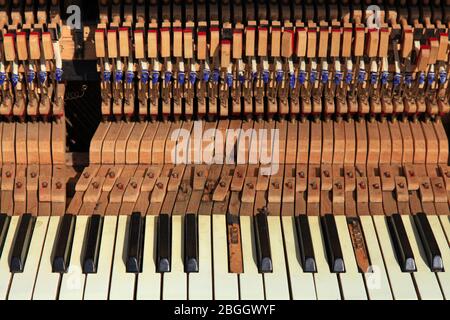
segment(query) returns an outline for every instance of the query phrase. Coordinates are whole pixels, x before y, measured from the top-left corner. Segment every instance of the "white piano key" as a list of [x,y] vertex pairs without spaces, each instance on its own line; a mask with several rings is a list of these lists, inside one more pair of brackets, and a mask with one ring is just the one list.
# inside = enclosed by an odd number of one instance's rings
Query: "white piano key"
[[442,227],[446,236],[447,241],[447,245],[449,248],[450,244],[450,217],[446,215],[440,215],[439,218],[441,222]]
[[213,266],[214,288],[214,298],[217,300],[236,300],[239,298],[238,279],[237,275],[228,272],[228,259],[227,236],[226,219],[225,215],[212,215],[212,228],[213,250]]
[[340,291],[336,273],[330,272],[330,268],[326,256],[326,249],[320,226],[320,221],[318,216],[308,216],[308,220],[311,232],[311,237],[313,242],[317,271],[314,275],[317,296],[318,300],[337,300],[341,299]]
[[290,298],[285,259],[280,216],[267,216],[268,222],[273,269],[273,273],[263,273],[264,280],[266,300],[287,300]]
[[189,300],[212,300],[213,295],[212,280],[212,268],[211,245],[211,217],[208,215],[198,215],[199,255],[199,273],[190,273],[188,276],[188,286],[189,294],[188,296]]
[[112,300],[132,300],[134,297],[134,291],[136,275],[133,273],[127,273],[125,261],[126,261],[127,249],[126,245],[128,241],[128,221],[130,220],[130,216],[126,215],[119,215],[117,227],[117,232],[114,252],[112,269],[111,273],[110,298]]
[[93,274],[87,274],[86,279],[84,294],[84,300],[105,300],[108,298],[111,270],[116,232],[117,216],[106,216],[104,217],[98,262],[97,273]]
[[397,260],[393,245],[391,241],[387,223],[384,215],[375,215],[373,219],[384,260],[389,278],[394,299],[399,300],[417,300],[417,297],[412,279],[410,273],[403,273]]
[[360,216],[361,223],[371,264],[372,272],[364,274],[368,293],[369,299],[374,300],[392,300],[392,295],[386,270],[382,255],[371,216]]
[[426,261],[424,252],[420,241],[421,241],[415,225],[414,220],[412,215],[401,215],[402,219],[415,259],[417,271],[413,273],[414,278],[420,295],[420,299],[425,300],[442,300],[443,298],[438,282],[434,273],[429,268]]
[[36,282],[33,293],[33,300],[54,300],[57,298],[60,278],[60,273],[52,273],[52,254],[59,227],[61,216],[50,216],[50,220],[48,226],[47,233],[37,276]]
[[428,215],[428,220],[440,250],[444,266],[444,272],[436,272],[444,298],[447,300],[450,300],[450,252],[447,240],[443,231],[440,224],[438,216],[432,215]]
[[243,261],[243,273],[239,275],[240,295],[242,300],[264,300],[264,293],[263,278],[261,274],[259,273],[257,263],[257,254],[254,229],[251,216],[241,216],[240,219],[241,241]]
[[8,297],[9,300],[31,300],[33,293],[33,289],[38,269],[47,230],[49,220],[49,216],[38,216],[35,225],[23,273],[17,273],[13,276]]
[[187,276],[184,270],[183,256],[184,252],[184,220],[182,215],[172,215],[172,229],[171,272],[164,273],[163,278],[163,285],[162,292],[163,300],[187,300]]
[[156,269],[157,241],[157,216],[153,215],[147,215],[145,222],[145,233],[142,272],[138,276],[136,298],[139,300],[159,300],[161,295],[161,275]]
[[7,297],[9,287],[11,278],[11,275],[9,265],[9,259],[12,249],[13,242],[19,219],[19,216],[12,216],[10,220],[8,231],[3,248],[0,259],[0,299],[4,301]]
[[362,275],[358,270],[358,269],[348,228],[347,224],[346,217],[342,215],[336,215],[335,220],[345,265],[345,273],[340,273],[339,275],[342,288],[343,300],[367,300],[367,296]]
[[303,272],[301,261],[300,250],[298,246],[294,217],[284,216],[282,218],[284,241],[286,251],[286,255],[289,273],[289,277],[293,300],[316,300],[316,295],[313,274]]
[[85,215],[78,215],[76,218],[76,223],[68,269],[66,273],[62,275],[59,297],[60,300],[82,300],[85,281],[85,275],[82,271],[82,251],[89,217]]

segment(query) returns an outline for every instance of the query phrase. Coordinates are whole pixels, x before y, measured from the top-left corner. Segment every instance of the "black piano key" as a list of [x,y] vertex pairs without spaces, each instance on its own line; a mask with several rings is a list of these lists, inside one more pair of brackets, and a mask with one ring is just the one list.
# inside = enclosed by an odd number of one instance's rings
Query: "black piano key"
[[198,243],[198,233],[197,214],[185,214],[185,234],[184,239],[185,237],[184,250],[185,255],[184,268],[186,273],[197,272],[199,271],[199,266]]
[[387,216],[388,225],[391,238],[393,242],[394,248],[401,268],[403,272],[412,272],[416,271],[416,266],[414,257],[400,214],[396,213],[391,216]]
[[158,244],[157,250],[158,254],[157,259],[157,271],[162,273],[165,272],[170,272],[171,268],[171,216],[168,214],[160,214],[158,218],[158,223],[157,246]]
[[329,263],[331,272],[337,273],[341,273],[345,272],[345,266],[340,243],[334,216],[333,214],[326,214],[321,217],[321,222]]
[[26,213],[22,215],[19,225],[17,229],[15,237],[13,244],[12,254],[10,260],[10,272],[15,273],[19,273],[23,272],[33,232],[36,219],[32,214]]
[[72,214],[65,214],[62,218],[59,228],[58,235],[56,239],[54,252],[52,266],[52,272],[59,273],[66,273],[69,265],[71,251],[75,229],[76,220],[76,216]]
[[0,258],[3,251],[4,244],[6,239],[6,236],[8,232],[10,220],[10,216],[4,213],[0,213]]
[[100,250],[100,246],[103,224],[103,219],[101,215],[96,214],[91,216],[89,221],[88,230],[86,241],[86,245],[84,250],[83,267],[83,271],[85,274],[97,272],[98,260]]
[[300,250],[301,260],[304,272],[315,272],[317,271],[313,246],[310,229],[307,216],[303,214],[295,217],[295,221],[296,225],[298,245]]
[[131,273],[137,273],[141,272],[142,262],[143,249],[144,231],[144,218],[142,217],[140,212],[133,212],[130,218],[128,230],[128,240],[127,251],[126,268],[126,272]]
[[430,269],[434,272],[439,271],[443,271],[444,267],[442,257],[437,243],[426,215],[425,213],[417,213],[414,217],[415,224],[417,228],[421,241],[423,248],[425,252]]
[[261,211],[255,215],[254,220],[256,232],[255,231],[258,262],[258,267],[260,272],[263,273],[272,272],[273,268],[271,256],[271,251],[269,233],[267,218],[267,214],[265,211]]

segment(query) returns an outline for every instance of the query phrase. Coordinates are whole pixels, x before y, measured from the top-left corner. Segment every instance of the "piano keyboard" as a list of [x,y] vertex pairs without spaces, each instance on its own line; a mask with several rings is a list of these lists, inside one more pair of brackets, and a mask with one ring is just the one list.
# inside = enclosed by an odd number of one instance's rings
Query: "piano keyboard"
[[448,129],[450,90],[448,86],[450,7],[446,1],[377,1],[376,7],[369,7],[367,1],[263,1],[102,1],[82,6],[82,29],[73,28],[69,14],[63,11],[72,1],[15,1],[0,3],[1,52],[0,67],[0,300],[450,300],[450,179]]

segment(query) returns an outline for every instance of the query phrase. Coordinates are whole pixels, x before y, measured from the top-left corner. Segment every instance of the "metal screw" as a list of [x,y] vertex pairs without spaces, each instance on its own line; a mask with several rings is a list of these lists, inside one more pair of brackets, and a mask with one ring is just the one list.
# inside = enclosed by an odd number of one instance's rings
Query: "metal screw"
[[123,188],[123,184],[119,182],[119,183],[116,184],[117,188],[120,190],[124,189]]
[[398,185],[400,188],[404,188],[404,186],[405,186],[403,182],[399,182],[401,183],[398,183]]
[[415,175],[414,171],[410,170],[408,172],[411,177],[414,177]]
[[89,172],[85,172],[83,175],[84,178],[89,178],[90,176]]
[[19,181],[16,182],[16,186],[19,190],[22,186],[22,183]]
[[279,189],[279,187],[280,187],[278,182],[275,182],[271,185],[273,185],[275,189]]
[[12,175],[10,171],[6,171],[5,175],[6,175],[7,178],[10,178]]
[[250,189],[253,189],[254,187],[253,183],[247,183],[247,187]]
[[311,184],[311,188],[314,190],[318,189],[317,188],[317,186],[316,182],[312,182]]
[[98,189],[99,187],[99,183],[95,181],[95,182],[92,183],[92,185],[94,189]]
[[450,178],[450,172],[447,171],[445,174],[447,178]]
[[237,173],[237,177],[240,178],[242,178],[242,173],[238,171]]
[[360,182],[359,185],[361,189],[366,189],[366,184],[364,182]]
[[219,187],[223,187],[222,188],[226,186],[226,183],[223,181],[221,181],[219,185],[221,186]]
[[348,177],[353,178],[353,174],[352,171],[348,171],[347,174]]
[[305,173],[302,171],[301,171],[297,174],[301,177],[299,178],[304,178],[305,177]]
[[35,172],[33,172],[29,175],[33,178],[35,178],[37,175],[37,173]]
[[148,172],[147,175],[147,177],[151,179],[154,178],[154,173],[152,172]]
[[439,182],[437,184],[436,182],[436,187],[440,189],[444,186],[441,185],[443,184]]
[[429,189],[429,184],[426,182],[425,181],[422,185],[425,189]]
[[329,177],[330,175],[329,171],[328,170],[324,170],[324,172],[323,172],[325,177]]
[[115,176],[115,172],[114,171],[110,171],[108,175],[109,175],[110,178],[114,178]]
[[384,176],[388,178],[391,177],[391,176],[390,172],[384,172]]
[[342,189],[342,184],[339,182],[338,182],[334,185],[338,188],[336,189],[340,189],[338,190]]
[[172,173],[171,177],[172,175],[172,178],[176,178],[174,179],[178,178],[178,173]]
[[381,186],[377,183],[374,183],[373,186],[375,189],[379,189],[380,187]]
[[132,184],[130,184],[132,188],[136,189],[137,188],[137,184],[134,180],[133,182],[130,183]]
[[163,187],[163,183],[159,182],[155,185],[160,189],[164,188]]
[[198,171],[197,174],[198,177],[202,177],[203,175],[203,171]]
[[290,189],[294,188],[293,187],[293,185],[291,181],[289,181],[286,183],[286,187]]
[[46,182],[42,182],[42,184],[41,184],[43,188],[47,188],[48,187],[48,183]]
[[58,181],[58,183],[57,181],[55,185],[57,189],[61,189],[62,187],[62,183]]

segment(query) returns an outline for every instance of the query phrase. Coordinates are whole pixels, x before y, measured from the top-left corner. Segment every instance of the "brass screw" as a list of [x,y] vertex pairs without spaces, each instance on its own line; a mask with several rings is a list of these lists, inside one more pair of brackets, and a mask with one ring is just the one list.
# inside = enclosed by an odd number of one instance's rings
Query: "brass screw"
[[340,189],[338,190],[342,189],[342,184],[339,182],[338,182],[334,185],[338,188],[336,189]]
[[22,186],[22,183],[19,181],[16,182],[16,186],[19,190]]
[[99,187],[99,183],[96,181],[92,183],[92,185],[94,189],[98,189]]
[[57,189],[61,189],[62,187],[62,183],[58,181],[58,183],[57,181],[55,185]]
[[151,179],[154,178],[154,173],[152,172],[148,172],[147,175],[147,177]]
[[46,182],[42,182],[42,184],[41,184],[43,188],[47,188],[48,187],[48,183]]
[[84,178],[89,178],[90,176],[89,172],[85,172],[83,175]]
[[110,171],[108,175],[109,175],[110,178],[114,178],[115,176],[115,172],[114,171]]
[[361,189],[366,189],[366,184],[364,182],[360,182],[359,185]]
[[32,178],[35,178],[37,176],[36,172],[32,172],[31,175]]
[[329,171],[328,170],[324,170],[324,172],[323,172],[325,177],[329,177],[330,175]]
[[123,188],[123,184],[119,182],[119,183],[116,184],[117,188],[120,190],[124,189]]
[[390,172],[384,172],[384,176],[388,178],[391,177],[391,176]]
[[400,188],[404,188],[404,186],[405,186],[403,182],[399,182],[401,183],[398,183],[398,185]]
[[7,178],[10,178],[12,175],[10,171],[6,171],[5,175],[6,175]]
[[226,186],[226,183],[223,181],[220,182],[220,187],[222,187],[222,188]]
[[158,181],[157,186],[160,190],[161,189],[163,188],[163,183],[159,182]]
[[347,174],[348,177],[353,178],[353,174],[352,171],[348,171]]
[[172,178],[176,178],[174,179],[178,178],[178,173],[172,173],[171,177],[172,175]]
[[247,183],[247,187],[250,189],[253,189],[254,187],[253,183],[249,183],[251,182]]
[[444,186],[441,185],[443,184],[439,182],[437,184],[436,182],[436,187],[440,189]]
[[299,178],[304,178],[305,177],[305,173],[302,171],[301,171],[297,174],[301,177]]
[[311,184],[311,188],[314,190],[318,189],[317,188],[317,186],[316,182],[312,182]]
[[378,183],[374,183],[373,186],[375,189],[379,189],[380,187]]
[[136,189],[137,188],[137,184],[134,180],[133,182],[130,183],[132,184],[130,184],[132,188]]

